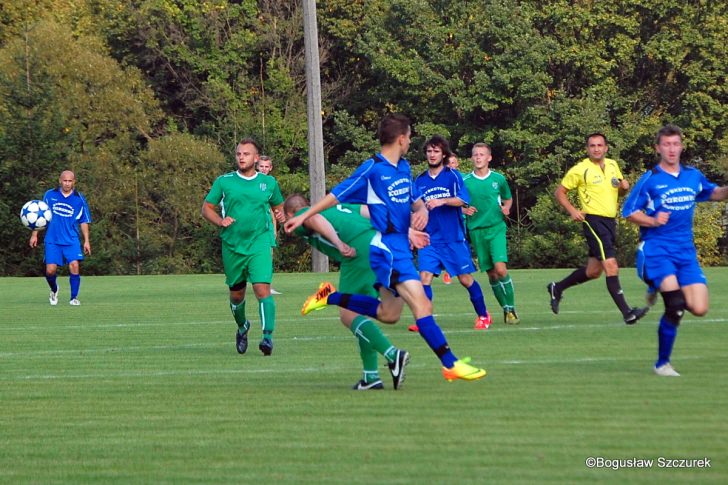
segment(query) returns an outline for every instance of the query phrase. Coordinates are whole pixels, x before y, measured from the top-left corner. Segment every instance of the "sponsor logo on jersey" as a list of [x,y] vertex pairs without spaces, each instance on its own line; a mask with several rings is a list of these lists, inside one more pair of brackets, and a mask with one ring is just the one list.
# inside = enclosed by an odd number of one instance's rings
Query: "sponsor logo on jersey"
[[74,216],[74,210],[72,206],[66,203],[62,202],[56,202],[51,205],[53,214],[62,217],[67,217],[69,218]]
[[399,203],[408,203],[410,199],[409,195],[410,193],[410,178],[401,178],[391,183],[387,188],[388,197],[389,197],[391,201]]

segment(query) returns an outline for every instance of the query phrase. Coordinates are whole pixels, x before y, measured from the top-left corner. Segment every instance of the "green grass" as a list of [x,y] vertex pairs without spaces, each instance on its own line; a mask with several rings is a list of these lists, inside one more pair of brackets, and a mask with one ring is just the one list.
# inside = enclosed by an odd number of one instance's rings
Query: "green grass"
[[[310,274],[276,275],[278,322],[273,357],[265,358],[256,350],[260,332],[256,323],[251,333],[251,348],[245,356],[236,354],[226,289],[221,275],[121,277],[83,277],[80,308],[68,306],[68,278],[61,278],[60,305],[49,307],[45,281],[40,278],[1,278],[0,287],[0,483],[511,483],[571,483],[579,481],[626,483],[728,483],[727,367],[728,269],[708,270],[712,291],[711,312],[704,318],[685,317],[672,359],[682,378],[659,378],[650,373],[656,350],[656,327],[661,304],[634,328],[623,325],[602,280],[571,289],[564,298],[560,316],[551,315],[544,284],[565,275],[567,270],[513,271],[521,325],[506,328],[489,288],[485,298],[496,322],[486,333],[471,330],[474,316],[465,291],[457,284],[434,284],[436,314],[455,352],[488,369],[488,377],[480,381],[447,383],[440,375],[438,362],[418,335],[406,331],[411,319],[408,313],[397,326],[384,326],[392,341],[413,354],[403,390],[393,392],[387,370],[382,368],[386,391],[356,393],[349,388],[361,375],[355,338],[339,324],[335,308],[300,317],[298,309],[323,276]],[[588,469],[584,463],[588,456],[609,458],[710,458],[710,469]],[[632,305],[643,302],[643,287],[628,268],[622,272],[623,287]],[[258,322],[256,305],[249,305],[248,315]]]

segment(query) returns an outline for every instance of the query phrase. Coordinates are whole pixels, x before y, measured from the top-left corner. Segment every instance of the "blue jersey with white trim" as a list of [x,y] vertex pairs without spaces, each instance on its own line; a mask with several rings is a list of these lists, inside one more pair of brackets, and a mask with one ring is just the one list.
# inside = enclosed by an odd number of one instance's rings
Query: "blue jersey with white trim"
[[58,245],[70,245],[79,241],[79,232],[78,225],[82,223],[91,223],[91,217],[86,200],[82,194],[74,190],[66,197],[59,188],[49,190],[45,193],[43,198],[50,208],[52,213],[52,217],[47,229],[44,240],[46,243],[50,243]]
[[369,209],[372,225],[375,229],[383,234],[396,233],[407,234],[410,226],[411,205],[421,197],[412,181],[410,166],[407,160],[400,158],[396,165],[384,158],[380,153],[360,165],[351,176],[333,188],[330,192],[341,202],[357,204],[366,204]]
[[693,217],[696,203],[709,200],[717,185],[709,181],[698,169],[680,165],[680,171],[676,174],[668,173],[658,166],[647,172],[640,178],[623,205],[622,216],[626,217],[638,211],[644,211],[646,215],[653,217],[660,211],[670,213],[668,221],[665,225],[654,227],[640,227],[640,240],[660,240],[675,245],[693,245]]
[[[426,202],[432,199],[457,197],[467,204],[471,203],[469,194],[464,184],[463,179],[459,172],[448,167],[445,167],[433,178],[427,169],[415,179],[415,185]],[[464,220],[461,207],[442,205],[429,211],[429,219],[425,230],[430,236],[431,244],[465,241]]]

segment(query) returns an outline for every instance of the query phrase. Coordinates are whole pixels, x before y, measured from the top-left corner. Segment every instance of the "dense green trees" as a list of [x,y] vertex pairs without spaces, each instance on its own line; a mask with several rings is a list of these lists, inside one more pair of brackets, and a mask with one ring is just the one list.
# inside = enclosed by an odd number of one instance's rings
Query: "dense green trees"
[[[198,217],[201,200],[215,176],[230,167],[233,146],[242,136],[255,136],[273,158],[284,193],[308,190],[302,13],[299,3],[286,0],[139,0],[19,1],[0,4],[0,209],[0,243],[7,249],[0,257],[1,274],[38,274],[41,253],[27,250],[27,232],[16,222],[21,204],[54,185],[61,168],[72,167],[92,205],[94,254],[85,267],[93,273],[138,273],[216,271],[219,267],[216,233]],[[511,182],[517,206],[511,226],[512,261],[519,266],[570,266],[584,255],[577,228],[554,205],[551,194],[565,170],[583,154],[583,134],[593,130],[605,130],[611,141],[611,155],[620,160],[631,181],[653,161],[652,136],[661,123],[672,121],[686,129],[686,160],[723,182],[728,164],[726,61],[728,57],[728,8],[724,2],[663,0],[603,2],[555,0],[531,1],[501,0],[319,0],[318,5],[328,183],[332,185],[377,148],[373,132],[380,115],[393,109],[410,114],[416,129],[410,159],[420,161],[419,145],[433,132],[448,136],[462,157],[473,142],[485,140],[494,146],[494,168],[505,172]],[[725,244],[725,211],[721,205],[699,211],[705,262],[723,262],[716,245]],[[285,269],[305,269],[307,253],[285,237],[275,263]],[[630,263],[635,229],[624,225],[622,263]]]

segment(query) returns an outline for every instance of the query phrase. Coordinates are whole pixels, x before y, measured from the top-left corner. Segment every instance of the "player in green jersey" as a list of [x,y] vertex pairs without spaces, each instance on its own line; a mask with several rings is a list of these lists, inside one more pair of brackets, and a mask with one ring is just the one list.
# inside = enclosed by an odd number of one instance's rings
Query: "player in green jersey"
[[462,178],[470,196],[470,206],[463,208],[471,242],[477,254],[480,270],[487,272],[492,290],[504,313],[504,323],[517,325],[520,321],[516,312],[513,282],[507,270],[507,246],[505,217],[509,215],[512,203],[510,188],[503,174],[490,170],[489,164],[492,159],[490,147],[484,143],[476,143],[472,149],[473,171]]
[[[238,328],[236,335],[236,348],[241,355],[247,351],[250,323],[245,316],[245,298],[247,283],[251,283],[257,300],[263,335],[259,348],[264,355],[271,355],[273,348],[272,336],[275,326],[275,305],[271,292],[271,283],[273,272],[270,230],[271,220],[271,207],[277,220],[283,223],[284,217],[282,210],[283,199],[278,184],[274,178],[256,171],[255,166],[259,156],[259,147],[253,139],[244,139],[237,145],[236,154],[237,170],[220,176],[214,182],[202,205],[202,216],[211,223],[221,228],[223,265],[230,294],[230,306]],[[219,204],[221,213],[216,210]]]
[[[366,206],[347,204],[338,204],[307,219],[303,224],[294,230],[293,234],[303,237],[310,245],[341,264],[340,269],[339,291],[352,294],[362,294],[378,298],[378,293],[374,287],[376,277],[369,264],[369,246],[376,233],[371,224]],[[383,355],[387,361],[393,380],[394,389],[401,388],[405,375],[405,368],[409,360],[409,353],[392,345],[376,324],[366,317],[344,308],[340,308],[340,317],[342,324],[350,330],[358,340],[363,369],[363,378],[353,386],[354,390],[367,390],[382,389],[383,385],[378,372],[378,353]],[[285,217],[290,218],[303,213],[309,209],[309,203],[302,195],[294,194],[286,199],[284,206]]]

